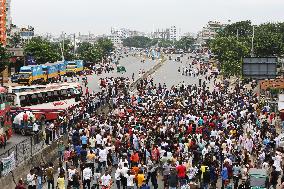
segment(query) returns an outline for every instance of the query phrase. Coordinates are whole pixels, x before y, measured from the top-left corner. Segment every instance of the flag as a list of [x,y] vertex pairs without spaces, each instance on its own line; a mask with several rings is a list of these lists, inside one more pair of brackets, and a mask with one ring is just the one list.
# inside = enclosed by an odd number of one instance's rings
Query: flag
[[35,60],[33,57],[34,56],[27,56],[27,65],[36,65],[36,61]]

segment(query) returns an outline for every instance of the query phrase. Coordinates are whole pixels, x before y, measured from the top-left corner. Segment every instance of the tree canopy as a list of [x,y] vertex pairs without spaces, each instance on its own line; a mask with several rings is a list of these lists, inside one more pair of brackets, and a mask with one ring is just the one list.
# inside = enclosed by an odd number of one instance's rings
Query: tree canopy
[[149,48],[152,46],[157,46],[165,48],[172,47],[179,48],[177,49],[182,49],[186,50],[190,48],[193,43],[194,45],[195,40],[191,37],[186,36],[177,41],[173,41],[166,39],[159,39],[157,38],[151,39],[147,37],[141,36],[133,36],[135,37],[130,37],[123,40],[123,45],[128,47],[145,48]]
[[11,58],[11,54],[7,52],[7,50],[1,43],[0,46],[0,71],[3,71],[4,70],[6,66],[8,66],[10,62],[9,59]]
[[187,36],[183,37],[179,40],[175,42],[175,47],[178,49],[188,50],[194,43],[195,41],[195,39],[191,37]]
[[106,38],[100,38],[97,42],[95,46],[97,47],[95,48],[100,48],[102,54],[105,55],[110,55],[108,54],[114,50],[114,48],[113,44],[111,40]]
[[215,55],[217,55],[218,59],[221,63],[223,73],[227,75],[240,75],[242,66],[242,58],[250,56],[253,32],[253,26],[254,28],[254,56],[258,57],[277,56],[283,55],[284,51],[284,23],[266,23],[254,26],[252,25],[251,21],[242,21],[228,25],[220,31],[215,39],[210,40],[209,45],[210,48]]
[[38,65],[39,64],[43,64],[47,62],[55,62],[59,60],[61,60],[61,55],[59,50],[58,52],[58,47],[56,44],[52,43],[47,40],[40,37],[35,37],[30,40],[30,42],[25,45],[24,50],[25,55],[32,56]]
[[150,38],[143,36],[136,36],[132,37],[129,37],[125,39],[123,39],[123,46],[129,47],[144,48],[149,48],[151,45],[152,40]]
[[[74,44],[69,40],[64,40],[64,52],[63,52],[65,60],[81,59],[88,62],[97,62],[108,55],[114,48],[112,43],[109,39],[101,38],[94,44],[84,42],[79,44],[74,55]],[[25,45],[24,49],[25,55],[32,56],[35,60],[37,64],[42,64],[48,62],[54,62],[62,59],[61,54],[62,56],[62,42],[58,42],[54,43],[40,37],[36,37],[32,39],[31,38],[30,42]]]
[[95,63],[101,60],[103,56],[103,53],[102,48],[101,48],[97,45],[92,44],[87,42],[82,42],[84,43],[80,43],[77,49],[78,58],[83,60],[87,62],[90,62]]

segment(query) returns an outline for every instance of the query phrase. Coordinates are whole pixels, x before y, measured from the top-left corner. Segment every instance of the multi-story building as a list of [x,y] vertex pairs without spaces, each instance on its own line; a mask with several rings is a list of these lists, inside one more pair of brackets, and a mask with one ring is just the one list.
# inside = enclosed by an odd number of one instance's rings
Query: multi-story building
[[122,44],[123,39],[125,39],[129,37],[140,36],[145,36],[145,34],[141,32],[134,30],[127,29],[123,28],[121,29],[111,28],[111,33],[108,37],[112,42],[114,45],[115,46],[121,46]]
[[10,6],[11,0],[0,0],[0,43],[1,43],[6,46],[7,42],[7,28],[9,28],[11,23],[11,19]]
[[204,27],[203,28],[201,32],[199,32],[198,37],[202,39],[204,41],[208,41],[210,39],[214,39],[216,36],[219,30],[223,29],[225,26],[225,24],[220,23],[222,22],[214,21],[209,21],[207,25]]
[[30,40],[35,36],[34,28],[30,26],[26,27],[20,27],[22,28],[15,26],[17,25],[13,25],[9,30],[9,37],[10,37],[17,34],[20,36],[21,41],[21,45],[24,44]]
[[151,38],[162,39],[168,40],[175,41],[179,40],[180,36],[180,31],[177,30],[176,26],[171,26],[170,28],[162,29],[158,29],[155,31],[151,33]]
[[170,40],[173,41],[177,41],[178,39],[178,34],[176,26],[171,26],[170,29]]
[[170,29],[166,28],[168,29],[158,29],[154,32],[152,33],[151,38],[156,39],[162,39],[169,40],[170,38]]
[[6,27],[9,31],[11,29],[12,23],[11,8],[11,0],[6,0]]

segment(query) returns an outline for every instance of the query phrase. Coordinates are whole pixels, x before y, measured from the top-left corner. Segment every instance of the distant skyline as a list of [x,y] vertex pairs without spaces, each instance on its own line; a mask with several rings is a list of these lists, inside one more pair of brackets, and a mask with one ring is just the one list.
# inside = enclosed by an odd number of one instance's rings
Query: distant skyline
[[154,29],[165,28],[175,25],[183,34],[188,32],[195,33],[200,30],[211,20],[226,23],[230,20],[233,22],[244,20],[251,20],[255,24],[267,22],[280,22],[284,21],[284,14],[283,10],[284,5],[284,1],[278,0],[197,0],[196,1],[190,0],[12,0],[11,6],[13,23],[19,26],[25,26],[30,25],[35,27],[36,32],[41,34],[50,33],[57,35],[63,31],[67,33],[79,33],[86,34],[90,32],[98,35],[110,33],[111,27],[135,29],[144,32],[150,32]]

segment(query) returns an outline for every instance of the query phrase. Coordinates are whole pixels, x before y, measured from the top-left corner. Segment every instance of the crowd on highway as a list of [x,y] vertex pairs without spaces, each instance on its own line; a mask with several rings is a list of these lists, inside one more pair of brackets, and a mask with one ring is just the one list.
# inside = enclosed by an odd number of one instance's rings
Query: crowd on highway
[[[175,86],[166,86],[166,84],[156,84],[151,77],[139,80],[136,93],[131,93],[127,90],[129,85],[129,78],[102,78],[100,84],[102,89],[101,93],[95,95],[86,93],[84,100],[79,104],[71,108],[68,115],[62,117],[59,125],[65,124],[70,137],[68,143],[58,142],[58,152],[60,161],[58,170],[50,163],[32,170],[27,176],[26,181],[29,188],[41,189],[43,179],[47,182],[49,188],[93,188],[137,188],[141,189],[154,188],[165,188],[174,189],[179,187],[184,188],[227,188],[242,189],[249,188],[249,170],[255,168],[261,168],[267,171],[269,185],[274,188],[283,183],[282,172],[282,150],[277,139],[276,124],[276,115],[267,107],[263,108],[259,106],[257,95],[240,83],[229,89],[229,86],[221,86],[219,82],[214,82],[214,89],[210,90],[206,85],[212,77],[206,77],[203,85],[186,85],[182,83]],[[102,104],[107,104],[112,111],[98,115],[93,113]],[[21,180],[17,187],[24,188]]]

